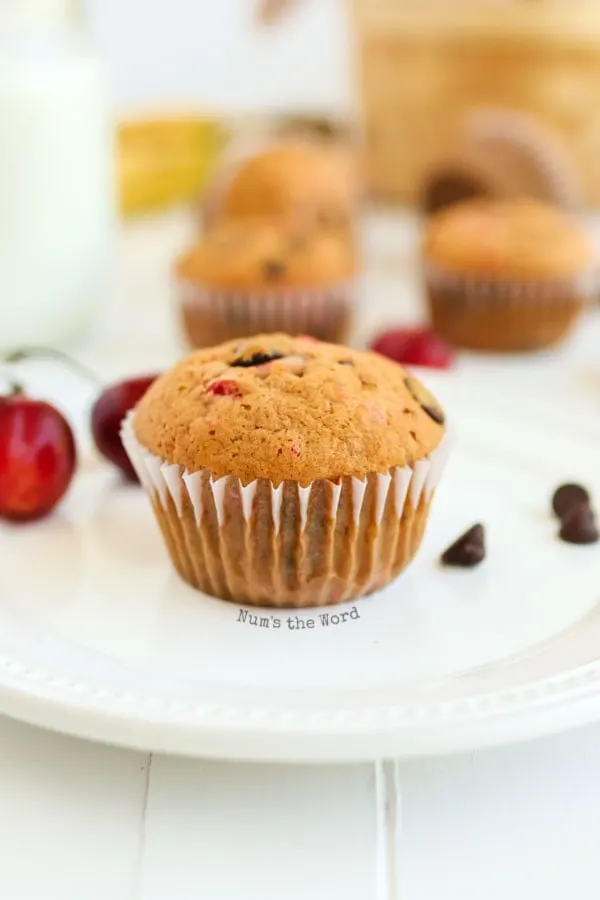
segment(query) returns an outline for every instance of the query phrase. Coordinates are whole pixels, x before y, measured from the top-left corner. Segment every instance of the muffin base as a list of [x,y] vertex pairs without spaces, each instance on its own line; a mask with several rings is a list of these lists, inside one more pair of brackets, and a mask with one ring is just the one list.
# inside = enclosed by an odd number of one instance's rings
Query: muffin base
[[207,594],[245,605],[284,608],[301,608],[337,604],[370,593],[385,586],[409,564],[421,543],[434,490],[442,473],[447,453],[446,438],[428,458],[385,474],[370,473],[362,480],[345,476],[337,483],[319,479],[306,486],[287,481],[277,487],[263,478],[243,487],[237,477],[215,479],[206,469],[190,475],[177,466],[167,465],[144,449],[135,437],[130,416],[123,425],[122,440],[149,496],[173,565],[185,581]]
[[261,292],[210,289],[184,282],[179,287],[181,298],[180,312],[183,329],[190,346],[198,349],[215,345],[232,339],[248,337],[258,333],[284,332],[292,335],[305,334],[331,343],[346,343],[352,329],[356,293],[353,285],[349,283],[326,289],[286,289]]
[[563,340],[571,330],[587,303],[586,289],[581,279],[553,284],[533,282],[524,283],[494,280],[484,281],[453,276],[430,270],[426,274],[428,303],[433,329],[456,346],[476,350],[492,352],[528,352],[552,346]]

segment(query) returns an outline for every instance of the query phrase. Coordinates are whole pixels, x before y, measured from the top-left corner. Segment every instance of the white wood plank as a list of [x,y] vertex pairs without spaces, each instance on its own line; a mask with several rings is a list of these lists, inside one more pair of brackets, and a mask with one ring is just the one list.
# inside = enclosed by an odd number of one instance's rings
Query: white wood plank
[[581,900],[596,900],[600,894],[600,856],[597,845],[600,832],[600,727],[596,726],[582,731],[521,746],[456,758],[402,766],[400,771],[403,799],[403,830],[400,879],[402,900],[428,900],[439,896],[447,900],[538,900],[564,900],[571,897]]
[[146,757],[140,754],[103,747],[48,733],[5,719],[0,719],[0,897],[15,900],[134,900],[140,853],[146,779]]
[[342,768],[334,767],[257,766],[175,760],[154,757],[148,803],[142,872],[140,900],[209,900],[327,900],[338,897],[351,900],[388,900],[379,893],[377,882],[377,824],[374,770],[371,766]]

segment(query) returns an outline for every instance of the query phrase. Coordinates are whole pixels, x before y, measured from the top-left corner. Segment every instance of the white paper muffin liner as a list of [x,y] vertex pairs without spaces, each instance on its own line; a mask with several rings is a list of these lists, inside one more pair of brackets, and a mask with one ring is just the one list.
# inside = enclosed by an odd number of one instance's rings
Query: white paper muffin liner
[[251,336],[258,333],[283,332],[291,334],[307,334],[323,340],[342,343],[348,338],[357,302],[357,285],[352,280],[326,287],[302,287],[256,290],[232,290],[202,286],[185,280],[179,280],[176,286],[180,299],[185,326],[191,343],[197,346],[207,346],[235,338]]
[[444,471],[450,444],[447,434],[428,457],[417,461],[414,466],[396,467],[385,473],[370,473],[361,479],[345,475],[337,482],[321,479],[304,486],[289,480],[276,485],[262,478],[244,485],[235,475],[216,478],[208,469],[190,473],[183,466],[166,463],[141,445],[134,432],[132,410],[123,422],[121,433],[123,444],[141,483],[150,498],[177,570],[188,582],[210,594],[249,605],[304,607],[337,603],[383,587],[409,563],[420,544],[432,496]]

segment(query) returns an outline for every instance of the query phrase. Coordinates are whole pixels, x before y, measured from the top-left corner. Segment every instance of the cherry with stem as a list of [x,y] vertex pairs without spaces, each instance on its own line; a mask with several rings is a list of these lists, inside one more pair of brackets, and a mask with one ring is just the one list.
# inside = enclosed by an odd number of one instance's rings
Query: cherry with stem
[[100,454],[120,470],[127,480],[134,482],[139,481],[124,448],[120,436],[120,427],[126,415],[139,401],[153,382],[158,377],[158,373],[147,374],[107,385],[90,369],[59,350],[46,347],[25,347],[14,350],[4,357],[4,362],[8,364],[22,363],[34,359],[48,359],[56,361],[75,372],[101,391],[91,409],[90,426],[95,445]]

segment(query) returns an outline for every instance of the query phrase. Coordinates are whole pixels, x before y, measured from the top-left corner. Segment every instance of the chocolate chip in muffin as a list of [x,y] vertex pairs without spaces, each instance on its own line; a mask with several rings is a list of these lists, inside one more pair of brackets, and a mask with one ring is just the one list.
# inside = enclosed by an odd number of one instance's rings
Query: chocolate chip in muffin
[[425,389],[421,386],[417,388],[411,377],[405,377],[404,382],[407,389],[415,401],[419,404],[422,409],[432,420],[441,425],[445,424],[445,415],[441,408],[432,403],[428,402],[431,397]]
[[572,507],[582,504],[589,504],[590,498],[588,491],[581,485],[574,483],[566,483],[559,486],[555,491],[552,498],[552,507],[555,514],[561,519],[569,512]]
[[280,279],[284,274],[286,267],[283,261],[276,259],[268,259],[263,262],[262,271],[265,280],[270,281],[275,281]]
[[482,562],[485,557],[485,534],[483,525],[478,523],[472,526],[449,547],[445,550],[441,557],[441,561],[443,565],[470,568],[475,566]]
[[230,363],[231,367],[240,367],[247,368],[259,366],[283,358],[284,355],[276,352],[272,353],[255,352],[250,357],[244,358],[239,358]]
[[422,408],[427,415],[434,421],[438,424],[443,425],[445,421],[445,416],[442,410],[435,406],[427,404],[422,404]]

